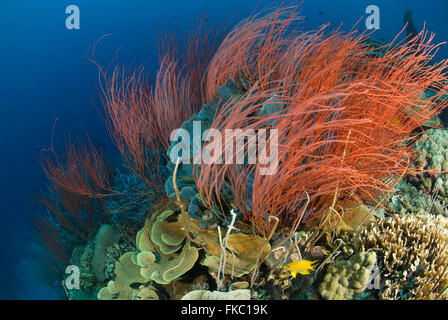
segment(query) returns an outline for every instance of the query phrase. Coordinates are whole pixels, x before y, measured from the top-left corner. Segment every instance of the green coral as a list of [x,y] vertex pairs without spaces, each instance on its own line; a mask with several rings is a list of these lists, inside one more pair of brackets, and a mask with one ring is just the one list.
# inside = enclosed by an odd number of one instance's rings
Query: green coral
[[180,222],[177,221],[173,222],[168,222],[166,219],[176,211],[168,209],[161,213],[156,219],[152,226],[151,231],[151,241],[159,246],[161,253],[166,254],[170,254],[180,250],[181,244],[185,238],[185,232],[181,231]]
[[187,272],[193,267],[197,260],[199,255],[197,248],[191,246],[189,241],[184,242],[185,236],[185,232],[178,221],[172,217],[176,213],[174,209],[175,205],[174,199],[167,202],[163,203],[155,209],[154,220],[146,222],[143,228],[137,233],[135,241],[137,251],[125,253],[120,259],[115,268],[116,277],[114,281],[110,281],[106,287],[102,288],[98,294],[98,298],[103,299],[132,299],[155,298],[156,290],[151,288],[151,283],[155,282],[162,285],[169,284]]
[[[176,279],[188,271],[193,267],[199,256],[198,249],[190,246],[189,241],[183,245],[179,244],[176,251],[172,252],[166,243],[163,239],[170,239],[179,238],[180,225],[178,225],[178,229],[174,228],[167,228],[172,233],[164,234],[160,233],[165,229],[157,227],[156,232],[148,229],[154,229],[158,222],[164,221],[162,218],[154,223],[152,227],[148,224],[138,233],[136,239],[137,243],[137,247],[140,251],[136,257],[135,263],[141,267],[141,273],[146,279],[155,281],[160,284],[166,284]],[[146,234],[151,233],[151,238],[157,245],[160,243],[159,249],[161,252],[156,252]],[[179,254],[174,253],[182,248]],[[167,237],[162,237],[162,235],[170,235]],[[182,236],[185,237],[185,231]],[[171,213],[165,215],[171,215]]]

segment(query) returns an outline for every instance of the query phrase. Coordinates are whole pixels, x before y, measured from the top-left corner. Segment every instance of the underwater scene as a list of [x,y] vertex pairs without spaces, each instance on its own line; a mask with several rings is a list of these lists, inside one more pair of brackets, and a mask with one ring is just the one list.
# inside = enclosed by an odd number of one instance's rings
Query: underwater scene
[[448,300],[448,43],[448,0],[371,0],[240,1],[174,0],[159,1],[95,0],[62,1],[0,0],[0,89],[2,158],[0,164],[2,199],[0,300],[13,300],[441,300]]

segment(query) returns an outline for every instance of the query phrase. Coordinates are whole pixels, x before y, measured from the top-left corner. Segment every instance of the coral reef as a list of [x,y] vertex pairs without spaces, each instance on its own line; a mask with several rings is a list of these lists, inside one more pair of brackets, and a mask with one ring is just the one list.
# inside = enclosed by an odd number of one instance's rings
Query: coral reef
[[[240,163],[236,157],[239,153],[249,157],[254,139],[249,139],[231,156],[233,161],[228,161],[227,149],[233,148],[232,141],[220,148],[212,140],[204,148],[216,147],[215,159],[226,159],[226,162],[201,163],[201,170],[195,181],[199,191],[209,208],[218,207],[224,202],[220,195],[229,189],[237,208],[258,233],[264,235],[269,233],[268,215],[277,217],[282,225],[294,225],[300,218],[298,214],[305,204],[308,196],[314,210],[306,212],[304,219],[310,228],[322,229],[322,221],[331,216],[341,216],[333,209],[361,205],[375,206],[392,192],[396,184],[404,175],[413,171],[409,166],[417,155],[413,147],[419,140],[419,130],[445,106],[437,99],[446,93],[445,70],[436,64],[427,69],[419,62],[429,59],[427,50],[415,50],[414,42],[426,43],[430,40],[422,34],[403,46],[390,46],[379,55],[372,55],[371,50],[376,49],[361,36],[347,35],[336,32],[326,37],[318,32],[311,35],[284,31],[293,26],[296,18],[280,9],[274,15],[246,21],[237,26],[222,45],[211,62],[208,75],[224,81],[223,76],[234,77],[240,69],[258,70],[249,76],[250,88],[241,98],[223,106],[215,116],[212,128],[224,133],[237,128],[246,134],[271,129],[265,144],[279,160],[268,164],[257,161]],[[416,80],[416,86],[410,91],[396,81],[396,77]],[[437,93],[432,97],[422,94],[429,88],[437,88]],[[381,83],[394,90],[387,90],[377,83]],[[411,50],[415,59],[409,59]],[[271,112],[261,117],[269,108]]]
[[438,299],[447,298],[448,278],[448,220],[442,217],[427,216],[406,216],[399,219],[393,218],[386,218],[373,221],[367,225],[361,227],[359,231],[350,235],[344,249],[345,253],[364,251],[372,251],[376,253],[380,269],[381,285],[380,296],[384,299]]
[[[107,127],[122,157],[121,162],[109,164],[103,153],[92,146],[68,143],[65,155],[59,156],[52,147],[43,160],[43,168],[50,182],[49,194],[39,200],[47,209],[36,222],[58,276],[68,261],[80,268],[80,291],[66,293],[71,297],[88,298],[93,295],[102,300],[151,300],[348,299],[371,299],[377,292],[382,299],[448,299],[448,184],[448,131],[440,129],[438,115],[444,108],[448,86],[447,61],[429,64],[436,47],[423,31],[405,43],[379,45],[362,34],[328,31],[328,26],[305,33],[297,25],[302,20],[293,7],[281,7],[271,12],[241,21],[222,39],[217,32],[199,32],[188,37],[186,50],[181,50],[168,40],[162,40],[159,69],[151,85],[142,69],[104,68],[91,56],[98,69]],[[375,267],[380,271],[380,292],[366,290]]]

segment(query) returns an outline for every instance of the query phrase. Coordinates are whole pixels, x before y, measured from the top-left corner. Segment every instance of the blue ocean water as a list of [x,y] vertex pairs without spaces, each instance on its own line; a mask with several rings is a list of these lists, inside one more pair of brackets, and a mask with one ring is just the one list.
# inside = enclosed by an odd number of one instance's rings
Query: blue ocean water
[[[178,33],[188,29],[202,17],[209,26],[218,26],[224,23],[232,24],[262,8],[279,5],[281,1],[228,0],[224,1],[196,0],[189,1],[173,0],[157,1],[145,0],[41,0],[0,0],[0,144],[1,148],[0,167],[0,209],[2,220],[0,226],[0,299],[47,299],[64,298],[59,288],[49,286],[37,277],[32,267],[21,263],[33,230],[31,219],[34,209],[33,194],[44,189],[45,181],[39,162],[41,150],[50,146],[53,125],[56,119],[54,141],[56,150],[62,150],[67,137],[83,136],[87,132],[95,143],[102,146],[111,153],[115,152],[97,109],[101,107],[97,89],[98,70],[86,57],[87,50],[104,34],[112,35],[101,42],[96,51],[97,58],[106,64],[117,56],[121,64],[143,64],[148,72],[155,72],[157,65],[156,34],[176,29]],[[379,7],[381,16],[380,27],[372,36],[377,39],[390,42],[403,27],[403,15],[406,10],[412,10],[415,26],[419,30],[425,25],[428,30],[436,33],[435,42],[448,41],[448,0],[419,0],[306,0],[301,7],[303,15],[307,18],[305,27],[314,28],[328,21],[349,31],[357,21],[359,30],[365,29],[366,7],[373,4]],[[68,30],[65,25],[66,9],[70,5],[77,5],[80,10],[80,30]],[[438,58],[448,57],[448,46],[444,45],[439,51]],[[295,5],[301,1],[289,2]]]

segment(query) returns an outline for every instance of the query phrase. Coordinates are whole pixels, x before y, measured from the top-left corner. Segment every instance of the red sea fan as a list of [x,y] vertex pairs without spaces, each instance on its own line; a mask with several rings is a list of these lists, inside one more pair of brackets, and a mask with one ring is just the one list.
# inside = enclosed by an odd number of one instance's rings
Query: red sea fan
[[[278,148],[278,170],[272,175],[261,174],[262,164],[203,163],[195,182],[207,206],[220,206],[222,191],[230,190],[237,206],[258,233],[265,234],[269,231],[267,216],[277,216],[284,225],[294,226],[309,194],[310,202],[305,218],[313,226],[333,212],[358,204],[380,204],[393,189],[396,182],[412,169],[408,167],[415,157],[413,146],[419,138],[417,131],[443,108],[440,99],[447,89],[446,61],[434,64],[429,63],[437,48],[423,32],[406,43],[378,48],[367,42],[364,36],[337,32],[325,35],[323,30],[303,35],[290,34],[262,44],[268,48],[258,47],[251,57],[253,65],[257,65],[258,53],[277,51],[277,56],[269,55],[271,62],[268,69],[263,69],[262,80],[259,72],[252,73],[252,88],[241,98],[226,104],[216,117],[212,127],[224,133],[226,129],[256,130],[273,129],[279,139],[267,143],[268,149]],[[218,51],[223,57],[215,56],[212,61],[226,59],[229,76],[243,70],[242,55],[231,56],[224,51]],[[275,13],[266,18],[252,20],[234,30],[233,35],[244,29],[250,29],[250,24],[281,25],[283,20],[290,21],[291,15],[284,18]],[[282,108],[267,114],[260,112],[268,99]],[[233,47],[250,47],[249,39],[241,36],[233,41]],[[429,88],[438,93],[427,100],[423,92]],[[225,158],[225,148],[220,148],[214,156]],[[242,147],[248,149],[248,140]]]

